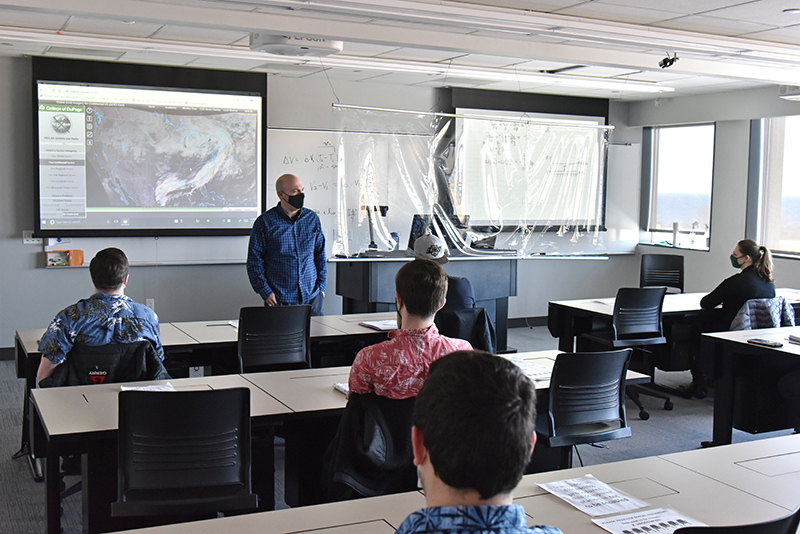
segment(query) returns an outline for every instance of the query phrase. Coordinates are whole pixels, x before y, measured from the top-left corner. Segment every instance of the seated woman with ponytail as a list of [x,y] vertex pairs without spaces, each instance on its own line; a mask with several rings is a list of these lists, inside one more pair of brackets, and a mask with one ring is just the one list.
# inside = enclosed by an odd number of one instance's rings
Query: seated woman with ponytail
[[770,251],[765,246],[758,246],[754,240],[746,239],[738,242],[730,257],[732,266],[740,272],[726,279],[701,300],[701,308],[711,311],[721,303],[722,307],[712,321],[718,326],[717,331],[724,331],[729,330],[731,322],[739,310],[747,300],[762,298],[772,298],[776,296],[773,278],[773,265]]
[[[740,272],[725,279],[710,293],[701,299],[700,304],[707,314],[694,324],[694,337],[699,347],[700,333],[709,332],[728,331],[734,318],[741,307],[750,299],[771,298],[776,296],[773,278],[773,265],[770,251],[749,238],[738,242],[730,257],[731,265]],[[713,360],[709,355],[697,352],[694,356],[691,370],[692,374],[692,385],[686,389],[686,395],[704,399],[707,393],[706,380],[712,375]],[[721,305],[721,309],[714,309]]]

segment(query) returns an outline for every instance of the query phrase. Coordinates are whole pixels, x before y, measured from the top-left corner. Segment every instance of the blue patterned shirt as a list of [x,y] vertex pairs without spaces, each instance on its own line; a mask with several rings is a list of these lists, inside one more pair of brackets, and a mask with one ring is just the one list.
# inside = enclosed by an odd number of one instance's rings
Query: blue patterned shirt
[[87,299],[83,299],[59,312],[49,326],[39,343],[39,351],[54,364],[61,364],[72,347],[76,344],[95,346],[117,343],[129,343],[146,340],[151,342],[159,358],[163,361],[164,353],[160,338],[158,317],[153,310],[123,295],[113,295],[100,292],[93,295]]
[[559,529],[549,526],[539,526],[527,527],[527,518],[523,508],[519,505],[497,505],[495,506],[461,506],[431,507],[416,511],[408,516],[401,525],[395,534],[562,534]]
[[253,226],[250,237],[247,264],[247,271],[253,289],[265,300],[273,293],[280,304],[307,304],[321,291],[327,290],[327,264],[325,256],[325,240],[320,221],[315,212],[303,207],[295,218],[290,218],[279,205],[259,216]]

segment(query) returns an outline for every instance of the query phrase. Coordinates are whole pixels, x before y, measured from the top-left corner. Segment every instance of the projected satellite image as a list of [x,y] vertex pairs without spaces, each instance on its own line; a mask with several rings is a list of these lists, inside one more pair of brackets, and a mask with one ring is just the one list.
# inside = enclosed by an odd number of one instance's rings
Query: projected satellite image
[[87,205],[99,207],[184,207],[188,208],[252,206],[257,205],[257,115],[236,112],[174,111],[167,112],[146,109],[97,105],[87,109]]

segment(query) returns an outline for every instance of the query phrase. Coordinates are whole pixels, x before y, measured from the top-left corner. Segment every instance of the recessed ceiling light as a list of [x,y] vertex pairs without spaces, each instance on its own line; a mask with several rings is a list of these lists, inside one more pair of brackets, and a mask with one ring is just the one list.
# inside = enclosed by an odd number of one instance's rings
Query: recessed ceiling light
[[135,21],[131,20],[124,20],[120,22],[126,25],[131,25],[135,24]]

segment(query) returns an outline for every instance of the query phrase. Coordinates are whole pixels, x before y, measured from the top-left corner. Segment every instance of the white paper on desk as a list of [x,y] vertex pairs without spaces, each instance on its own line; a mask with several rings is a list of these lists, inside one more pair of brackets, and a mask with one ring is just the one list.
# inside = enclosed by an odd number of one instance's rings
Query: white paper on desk
[[236,329],[238,330],[239,326],[239,320],[231,320],[227,322]]
[[676,529],[691,526],[706,526],[705,524],[684,515],[670,508],[658,508],[599,519],[591,519],[595,524],[613,534],[630,534],[642,532],[657,534],[672,534]]
[[169,382],[168,383],[161,385],[131,386],[122,386],[119,388],[123,391],[177,391]]
[[334,390],[338,391],[346,395],[347,395],[349,391],[349,387],[348,383],[334,383],[333,386]]
[[598,303],[606,305],[613,306],[615,303],[615,298],[607,298],[603,299],[596,299],[595,302]]
[[391,319],[389,320],[362,321],[357,324],[376,330],[381,331],[390,331],[397,330],[397,319]]
[[582,477],[543,484],[539,486],[576,507],[585,513],[593,517],[630,511],[649,506],[648,504],[629,495],[623,493],[598,480],[593,475],[586,475]]
[[516,357],[510,357],[509,360],[520,368],[528,378],[535,381],[538,380],[548,380],[551,375],[552,369],[533,362]]

